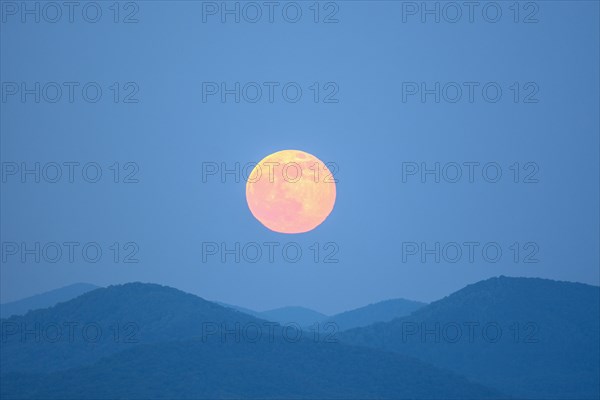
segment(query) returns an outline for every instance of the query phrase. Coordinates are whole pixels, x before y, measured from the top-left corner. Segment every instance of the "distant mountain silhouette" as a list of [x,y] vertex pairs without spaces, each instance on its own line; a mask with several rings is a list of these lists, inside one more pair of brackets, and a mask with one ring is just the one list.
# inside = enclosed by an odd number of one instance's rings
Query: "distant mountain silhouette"
[[229,304],[217,301],[214,302],[224,307],[231,308],[240,312],[260,318],[265,319],[261,317],[261,313],[247,308]]
[[343,332],[340,337],[346,342],[388,350],[415,357],[439,367],[454,371],[472,380],[519,398],[570,399],[598,399],[600,395],[600,308],[600,288],[583,284],[532,278],[515,278],[499,277],[476,283],[416,311],[410,316]]
[[367,326],[377,322],[387,322],[399,317],[407,316],[416,310],[426,305],[425,303],[402,299],[392,299],[372,304],[359,308],[332,316],[321,322],[323,324],[330,322],[335,324],[340,331],[358,327]]
[[[271,335],[265,329],[259,336],[247,332],[245,328],[264,326],[265,321],[171,288],[152,284],[133,283],[96,290],[50,308],[2,320],[1,375],[1,398],[96,398],[278,398],[491,398],[498,397],[498,392],[468,381],[455,373],[441,370],[419,361],[399,354],[341,344],[307,336],[293,341],[281,326],[270,323]],[[59,339],[48,326],[65,326],[75,326],[73,336],[66,332]],[[103,333],[98,340],[92,340],[99,328]],[[132,332],[126,324],[134,324],[136,328]],[[29,332],[17,332],[25,326]],[[207,323],[212,328],[207,336]],[[86,327],[94,326],[85,335]]]
[[276,322],[282,325],[288,325],[294,327],[306,328],[320,322],[328,317],[321,313],[304,307],[292,306],[278,308],[261,312],[255,311],[247,308],[220,302],[215,302],[218,304],[268,321]]
[[304,307],[293,306],[289,306],[261,312],[260,316],[264,319],[281,323],[282,324],[297,324],[302,327],[309,326],[322,320],[328,317],[324,314]]
[[304,307],[283,307],[262,312],[255,311],[247,308],[242,307],[219,302],[217,304],[234,309],[259,318],[280,323],[284,325],[289,324],[297,324],[305,329],[316,329],[315,324],[318,324],[319,329],[326,327],[326,324],[333,323],[336,331],[346,330],[357,327],[366,326],[378,322],[385,322],[400,317],[408,315],[419,308],[424,307],[425,303],[402,299],[392,299],[365,306],[331,316],[326,315]]
[[100,288],[97,286],[86,283],[77,283],[54,290],[15,301],[2,304],[0,304],[0,318],[7,318],[13,315],[22,315],[31,310],[46,308],[51,307],[60,302],[70,300],[82,294]]

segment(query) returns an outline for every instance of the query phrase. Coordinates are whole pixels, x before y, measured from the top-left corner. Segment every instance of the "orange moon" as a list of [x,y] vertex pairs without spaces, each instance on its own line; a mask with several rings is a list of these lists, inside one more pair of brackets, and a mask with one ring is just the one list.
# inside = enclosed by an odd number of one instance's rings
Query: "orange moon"
[[246,188],[246,199],[250,210],[254,217],[270,230],[277,232],[291,234],[307,232],[314,229],[326,219],[333,209],[336,198],[336,185],[334,176],[324,163],[313,155],[299,150],[282,150],[263,158],[253,169],[247,179]]

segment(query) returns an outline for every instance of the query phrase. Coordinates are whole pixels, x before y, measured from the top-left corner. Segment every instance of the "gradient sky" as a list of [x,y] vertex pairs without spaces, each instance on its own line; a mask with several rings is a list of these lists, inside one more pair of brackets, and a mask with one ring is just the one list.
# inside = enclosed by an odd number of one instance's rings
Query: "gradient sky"
[[[75,182],[37,183],[11,175],[2,184],[0,235],[5,243],[98,242],[104,251],[99,263],[84,262],[79,249],[72,264],[65,254],[57,263],[39,262],[4,253],[0,273],[2,303],[80,281],[103,285],[136,281],[163,283],[211,299],[258,309],[300,304],[329,314],[396,296],[430,302],[475,281],[498,275],[543,277],[599,285],[599,2],[537,1],[536,24],[521,21],[535,9],[521,9],[516,23],[509,2],[501,2],[502,16],[497,23],[487,22],[477,9],[471,24],[465,14],[456,24],[407,14],[406,3],[386,1],[337,1],[337,24],[321,22],[334,8],[321,3],[320,23],[314,23],[310,2],[300,2],[304,14],[298,23],[286,22],[276,10],[273,22],[220,21],[219,15],[203,15],[203,2],[140,1],[134,24],[115,23],[108,3],[101,3],[103,14],[99,23],[86,23],[76,9],[74,22],[25,22],[3,10],[0,67],[3,86],[0,121],[2,168],[12,163],[100,163],[103,174],[99,183],[86,183],[76,168]],[[244,180],[202,178],[203,163],[247,164],[281,149],[301,149],[338,166],[337,202],[331,216],[313,232],[290,236],[270,232],[254,219],[246,205]],[[278,252],[272,265],[265,256],[258,262],[222,263],[215,255],[203,262],[202,242],[234,243],[294,242],[304,250],[299,263],[286,262]],[[464,256],[458,263],[422,261],[416,256],[402,257],[402,243],[496,242],[504,251],[500,262],[486,262],[479,254],[472,264]],[[402,177],[403,166],[426,163],[431,169],[437,161],[441,166],[467,162],[496,163],[503,169],[498,183],[487,183],[477,168],[474,182],[421,182],[419,176]],[[54,103],[7,95],[6,82],[27,83],[99,82],[104,96],[96,103],[87,103],[77,88],[73,104],[65,97]],[[280,83],[272,103],[264,95],[257,103],[207,96],[203,103],[203,82]],[[472,104],[464,93],[459,102],[434,101],[434,95],[403,97],[403,82],[434,84],[479,82]],[[110,245],[136,242],[138,263],[113,263]],[[513,262],[512,243],[536,243],[538,263]],[[137,183],[114,183],[110,166],[119,161],[122,181],[129,161],[138,165]],[[502,98],[494,104],[481,98],[481,86],[494,81],[503,89]],[[280,87],[295,81],[304,91],[299,102],[284,101]],[[328,242],[336,243],[338,263],[322,263]],[[128,81],[137,84],[136,103],[123,103]],[[523,183],[527,163],[537,166],[537,183]],[[315,263],[309,246],[318,242],[321,262]],[[120,82],[119,103],[113,101],[112,83]],[[525,97],[537,87],[537,103],[524,103]],[[519,183],[514,183],[512,165],[520,162]],[[337,103],[322,102],[335,86]],[[312,83],[319,82],[319,103],[314,103]],[[135,8],[120,10],[119,22]],[[518,103],[513,100],[515,83],[519,86]],[[520,251],[520,260],[534,248]],[[119,261],[130,249],[121,249]],[[446,94],[453,98],[452,84]]]

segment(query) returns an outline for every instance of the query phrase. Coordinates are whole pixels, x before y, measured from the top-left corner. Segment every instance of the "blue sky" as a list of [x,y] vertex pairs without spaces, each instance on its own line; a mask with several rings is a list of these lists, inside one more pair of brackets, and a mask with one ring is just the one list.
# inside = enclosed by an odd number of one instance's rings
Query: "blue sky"
[[[101,285],[135,281],[164,283],[208,298],[259,309],[301,304],[329,314],[395,296],[430,302],[475,281],[498,275],[531,276],[599,284],[599,47],[597,1],[519,3],[518,17],[509,2],[498,2],[502,15],[496,23],[488,22],[477,8],[470,23],[467,8],[455,24],[444,20],[455,14],[441,14],[439,23],[409,2],[375,1],[321,2],[316,24],[313,2],[296,2],[303,14],[295,24],[291,7],[284,16],[276,7],[270,24],[266,7],[259,4],[264,16],[255,24],[233,15],[212,14],[214,3],[145,1],[121,4],[117,17],[109,2],[97,2],[103,14],[97,23],[87,22],[76,8],[71,24],[65,14],[55,23],[33,19],[3,5],[0,67],[2,86],[1,118],[2,200],[1,204],[3,256],[0,270],[2,303],[82,280]],[[258,160],[281,149],[302,149],[338,166],[337,202],[331,216],[313,232],[291,236],[270,232],[254,219],[246,206],[244,182],[235,182],[233,175],[202,182],[203,163],[216,162],[229,168]],[[231,248],[252,243],[278,242],[280,248],[293,241],[303,250],[299,262],[291,263],[276,251],[275,262],[223,262],[216,256],[203,261],[202,242],[224,243]],[[460,164],[463,176],[456,184],[435,176],[401,175],[410,166],[436,168],[449,174]],[[63,255],[54,263],[30,255],[21,260],[23,246],[34,249],[36,241],[50,253],[54,242],[61,244]],[[62,166],[63,176],[55,183],[20,174],[23,164],[32,169],[37,161],[50,177],[55,162]],[[233,89],[240,82],[240,98],[202,93],[208,81]],[[435,256],[403,255],[413,242],[430,250],[440,243],[440,263],[434,262]],[[447,261],[457,242],[464,253],[466,243],[477,242],[474,263],[464,254],[455,263]],[[86,243],[97,243],[103,254],[97,263],[87,262],[80,251]],[[499,262],[488,262],[480,251],[488,243],[503,252]],[[298,102],[287,101],[282,90],[285,85],[303,90]],[[95,183],[86,182],[80,171],[89,162],[87,179],[99,166],[103,176]],[[33,89],[40,82],[39,104],[32,93],[21,98],[23,87]],[[77,242],[71,263],[64,242]],[[474,163],[474,182],[468,182],[466,163]],[[421,89],[433,90],[439,81],[439,103],[434,92],[421,97]],[[495,184],[485,180],[500,168],[502,175]],[[67,162],[74,162],[74,181],[69,183]],[[62,98],[53,104],[55,85],[62,87]],[[252,102],[257,84],[264,89],[258,101]],[[102,89],[102,98],[91,103],[96,86]],[[72,103],[65,82],[75,82]],[[334,248],[336,263],[322,262]],[[274,101],[268,101],[268,85],[274,86]],[[503,95],[493,103],[496,87]],[[139,263],[123,263],[128,255]],[[122,23],[127,16],[138,23]],[[320,250],[315,263],[315,242]]]

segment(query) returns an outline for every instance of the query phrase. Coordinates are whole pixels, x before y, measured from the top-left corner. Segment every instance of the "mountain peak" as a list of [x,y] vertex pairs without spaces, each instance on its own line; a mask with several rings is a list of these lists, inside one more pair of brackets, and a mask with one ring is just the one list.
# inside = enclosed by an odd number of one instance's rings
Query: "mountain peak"
[[600,287],[578,283],[557,281],[545,279],[499,276],[469,285],[402,318],[342,333],[342,338],[354,344],[376,347],[421,359],[437,367],[457,372],[472,380],[511,394],[519,398],[598,398],[599,319]]

